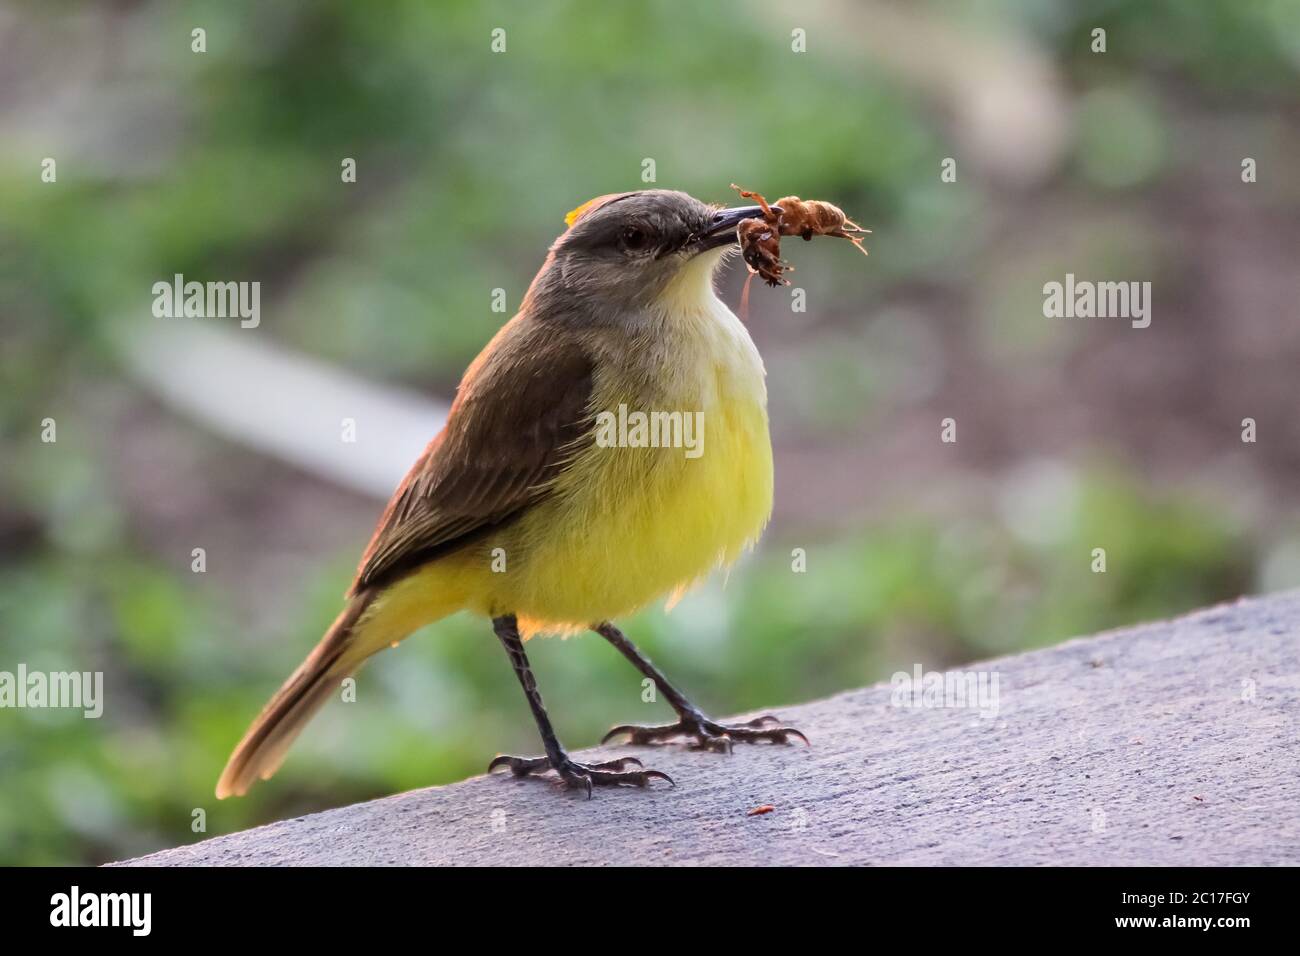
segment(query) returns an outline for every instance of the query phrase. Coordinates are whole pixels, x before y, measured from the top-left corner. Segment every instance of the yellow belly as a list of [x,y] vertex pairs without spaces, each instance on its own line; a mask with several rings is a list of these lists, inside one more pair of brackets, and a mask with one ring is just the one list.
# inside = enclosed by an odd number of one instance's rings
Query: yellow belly
[[705,451],[699,458],[687,459],[680,448],[594,448],[565,477],[573,489],[532,512],[520,524],[514,545],[521,563],[517,574],[498,575],[491,592],[495,612],[510,610],[519,615],[527,631],[568,631],[622,616],[658,599],[681,593],[716,568],[729,564],[758,538],[771,510],[772,464],[765,409],[752,403],[737,401],[705,418]]

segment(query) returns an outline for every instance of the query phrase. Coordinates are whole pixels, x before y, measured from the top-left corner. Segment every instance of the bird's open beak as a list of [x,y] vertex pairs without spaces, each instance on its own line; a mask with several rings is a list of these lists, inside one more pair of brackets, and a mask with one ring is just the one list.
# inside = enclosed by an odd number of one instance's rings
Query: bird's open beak
[[[764,211],[758,206],[746,206],[719,210],[714,216],[709,228],[692,243],[698,252],[720,247],[736,241],[736,227],[742,220],[762,217]],[[780,213],[780,206],[769,206],[771,210]]]

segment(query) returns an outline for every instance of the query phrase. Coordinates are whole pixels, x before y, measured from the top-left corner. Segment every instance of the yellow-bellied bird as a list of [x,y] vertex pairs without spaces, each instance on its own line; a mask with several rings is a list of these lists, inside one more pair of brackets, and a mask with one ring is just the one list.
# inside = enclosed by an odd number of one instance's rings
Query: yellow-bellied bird
[[763,363],[744,326],[714,293],[714,274],[736,244],[736,225],[760,212],[756,207],[720,210],[678,191],[650,190],[599,197],[572,211],[516,314],[467,369],[445,426],[409,471],[386,508],[363,557],[346,606],[320,642],[263,709],[229,759],[217,785],[217,796],[242,795],[256,779],[270,777],[311,715],[366,659],[428,623],[464,609],[490,618],[526,695],[544,744],[544,758],[497,757],[489,769],[505,766],[520,776],[554,770],[565,785],[582,789],[668,778],[630,758],[586,766],[569,758],[553,731],[523,648],[531,634],[595,629],[651,679],[680,717],[670,726],[613,728],[636,744],[686,737],[698,748],[729,750],[733,741],[787,741],[804,735],[769,716],[731,727],[705,717],[610,621],[664,597],[678,594],[735,559],[758,539],[771,513],[773,480]]

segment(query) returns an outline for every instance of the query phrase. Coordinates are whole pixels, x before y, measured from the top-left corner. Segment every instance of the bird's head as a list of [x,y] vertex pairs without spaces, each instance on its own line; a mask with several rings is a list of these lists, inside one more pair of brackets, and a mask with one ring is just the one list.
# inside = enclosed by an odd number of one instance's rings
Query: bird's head
[[534,283],[534,293],[606,314],[650,307],[675,291],[710,290],[713,273],[729,251],[737,250],[736,227],[740,221],[761,215],[760,207],[723,208],[702,202],[681,191],[646,190],[598,197],[578,207],[566,216],[567,230],[553,243],[547,262]]

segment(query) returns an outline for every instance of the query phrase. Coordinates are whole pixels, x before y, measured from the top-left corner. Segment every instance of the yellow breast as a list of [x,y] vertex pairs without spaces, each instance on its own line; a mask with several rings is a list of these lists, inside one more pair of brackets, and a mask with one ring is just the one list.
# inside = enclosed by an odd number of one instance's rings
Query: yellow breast
[[[594,409],[609,413],[615,442],[597,440],[562,476],[554,496],[515,525],[507,550],[516,560],[514,567],[491,582],[494,607],[481,609],[487,613],[515,612],[529,631],[570,631],[624,615],[665,596],[674,597],[717,568],[728,565],[757,540],[771,513],[773,480],[763,363],[742,324],[713,293],[707,262],[666,295],[662,306],[670,311],[655,348],[663,364],[653,376],[655,394],[647,396],[646,369],[628,365],[597,374]],[[646,432],[638,434],[637,410],[646,414]],[[661,447],[645,446],[657,436]],[[661,412],[657,430],[651,415]]]

